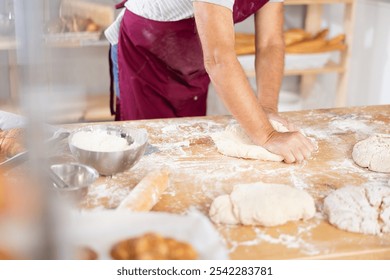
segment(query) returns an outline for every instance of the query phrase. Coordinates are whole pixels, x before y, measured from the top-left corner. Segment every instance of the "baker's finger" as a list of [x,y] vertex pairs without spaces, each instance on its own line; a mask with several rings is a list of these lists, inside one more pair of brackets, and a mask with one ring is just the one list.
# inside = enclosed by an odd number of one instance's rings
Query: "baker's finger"
[[290,132],[297,131],[299,131],[298,127],[293,123],[289,122],[288,123],[288,127],[287,127]]
[[302,142],[309,151],[312,152],[315,150],[315,146],[310,139],[305,136],[304,135],[300,133],[301,137],[301,140]]
[[295,158],[292,152],[290,151],[284,154],[284,162],[287,163],[293,163],[295,162]]
[[300,148],[297,148],[293,151],[292,152],[293,154],[296,162],[300,163],[301,162],[305,159],[304,156],[301,151]]
[[306,142],[306,147],[308,147],[311,152],[314,152],[317,148],[317,147],[314,142],[310,139],[306,137],[305,136],[306,141],[305,144]]
[[305,159],[310,159],[312,154],[310,150],[305,146],[304,146],[300,148],[300,151],[304,158]]

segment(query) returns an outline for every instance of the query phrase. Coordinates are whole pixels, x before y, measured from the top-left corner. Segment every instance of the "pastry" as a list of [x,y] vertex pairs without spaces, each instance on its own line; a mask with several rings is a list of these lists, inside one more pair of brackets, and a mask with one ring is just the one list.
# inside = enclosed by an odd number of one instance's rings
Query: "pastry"
[[96,252],[92,249],[88,247],[80,247],[76,249],[76,255],[75,259],[78,260],[94,260],[98,259],[98,256]]
[[2,249],[0,249],[0,260],[15,260],[15,258],[6,251]]
[[122,240],[114,245],[111,250],[111,255],[113,259],[120,260],[182,260],[197,259],[197,253],[190,244],[178,241],[172,238],[166,238],[154,233],[147,233],[139,237]]
[[16,128],[12,129],[6,130],[0,132],[0,155],[7,157],[12,157],[24,151],[24,147],[22,143],[23,140],[24,130],[20,128]]

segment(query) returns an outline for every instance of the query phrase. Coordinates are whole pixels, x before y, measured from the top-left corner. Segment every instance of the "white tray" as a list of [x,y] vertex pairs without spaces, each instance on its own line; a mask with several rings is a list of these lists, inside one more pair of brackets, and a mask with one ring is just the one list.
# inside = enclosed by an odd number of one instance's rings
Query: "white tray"
[[[298,70],[306,69],[321,68],[325,66],[329,61],[332,56],[333,52],[324,52],[326,53],[304,54],[285,54],[285,70]],[[251,72],[255,71],[255,55],[239,55],[238,59],[245,71]]]
[[106,210],[95,212],[86,212],[76,215],[73,219],[67,236],[71,238],[71,242],[77,246],[87,246],[96,251],[100,259],[111,259],[110,255],[110,251],[112,247],[116,242],[141,235],[148,232],[152,232],[157,233],[165,237],[171,237],[181,241],[187,242],[195,248],[199,255],[199,259],[207,260],[208,259],[223,260],[228,259],[228,253],[221,241],[221,238],[211,222],[203,215],[197,211],[186,215],[179,215],[159,212],[137,213],[133,213],[125,211]]
[[326,53],[304,54],[286,54],[285,57],[285,69],[288,70],[296,70],[321,68],[325,66],[329,61],[332,55],[332,52],[324,52]]

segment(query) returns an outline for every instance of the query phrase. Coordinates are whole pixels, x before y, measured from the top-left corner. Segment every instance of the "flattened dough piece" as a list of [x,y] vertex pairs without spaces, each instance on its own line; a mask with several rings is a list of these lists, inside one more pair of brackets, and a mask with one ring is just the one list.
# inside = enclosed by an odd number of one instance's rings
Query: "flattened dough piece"
[[[228,125],[224,131],[215,133],[211,135],[212,138],[219,152],[224,155],[234,157],[250,159],[255,159],[271,161],[283,161],[283,157],[279,155],[274,154],[262,147],[254,144],[251,140],[246,134],[239,124]],[[280,123],[275,121],[271,120],[271,123],[276,130],[280,132],[288,132],[288,129]]]
[[313,198],[306,192],[286,185],[258,183],[252,184],[244,184],[235,186],[233,192],[229,195],[224,195],[216,198],[212,203],[209,214],[211,219],[216,223],[271,226],[283,225],[289,221],[294,221],[302,219],[309,219],[313,217],[316,211]]
[[324,201],[324,213],[327,215],[329,223],[342,230],[353,232],[368,234],[377,234],[390,232],[390,187],[374,186],[359,187],[349,186],[337,190],[328,195]]
[[366,167],[372,171],[383,172],[390,172],[390,134],[376,134],[365,139],[355,144],[353,148],[352,156],[355,163],[362,167]]

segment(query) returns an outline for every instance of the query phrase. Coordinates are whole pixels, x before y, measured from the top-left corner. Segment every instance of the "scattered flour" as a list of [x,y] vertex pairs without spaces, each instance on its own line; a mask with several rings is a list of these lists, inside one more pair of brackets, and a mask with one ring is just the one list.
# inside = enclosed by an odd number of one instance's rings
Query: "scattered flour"
[[327,254],[329,250],[328,246],[321,245],[317,245],[310,242],[311,231],[319,225],[319,221],[311,221],[297,228],[297,232],[292,234],[273,234],[267,233],[267,230],[260,227],[253,227],[253,230],[256,236],[252,239],[241,241],[224,240],[226,245],[230,247],[229,251],[232,252],[236,251],[238,247],[248,246],[254,246],[259,245],[262,243],[266,243],[285,246],[285,248],[292,249],[297,249],[303,254],[309,256],[313,256],[321,254]]
[[370,126],[359,120],[355,119],[335,119],[330,122],[329,127],[334,130],[345,131],[361,132],[367,134],[372,133],[373,129],[372,126]]
[[[263,181],[290,184],[299,189],[304,189],[322,204],[322,198],[331,192],[334,185],[338,187],[347,182],[340,182],[340,176],[346,179],[352,179],[351,174],[358,178],[358,182],[365,186],[386,185],[389,179],[388,174],[374,173],[358,167],[344,152],[352,147],[346,137],[356,140],[355,132],[361,133],[376,132],[390,132],[375,120],[370,120],[361,115],[341,116],[331,113],[318,114],[310,112],[303,117],[311,120],[312,125],[308,126],[299,118],[293,118],[302,129],[305,134],[321,140],[320,149],[330,142],[335,145],[326,145],[330,150],[327,165],[320,165],[316,158],[305,165],[289,165],[278,163],[231,158],[227,159],[219,154],[209,135],[222,130],[228,125],[237,123],[230,118],[221,117],[214,120],[191,119],[169,120],[160,120],[144,122],[134,122],[125,123],[124,127],[141,128],[147,129],[150,146],[154,149],[144,155],[138,163],[130,171],[110,177],[104,182],[91,187],[88,196],[89,203],[97,209],[106,208],[115,208],[128,194],[131,188],[149,172],[155,169],[166,167],[172,170],[173,186],[181,186],[177,188],[169,188],[165,198],[170,202],[169,211],[181,213],[183,207],[188,207],[178,197],[185,193],[186,198],[192,197],[195,207],[199,208],[203,213],[207,213],[211,202],[217,196],[231,193],[234,185]],[[288,248],[297,248],[302,254],[313,255],[327,252],[329,245],[311,241],[307,237],[312,229],[304,225],[321,222],[317,218],[303,223],[303,228],[299,227],[297,233],[270,234],[266,229],[255,228],[256,236],[252,239],[241,242],[228,238],[225,241],[234,253],[236,246],[250,246],[264,242],[269,242],[282,245]],[[319,174],[327,181],[319,191],[317,178]],[[188,190],[184,182],[191,182]],[[344,137],[340,137],[340,132],[347,132]],[[306,172],[306,168],[315,172]],[[319,150],[323,154],[325,150]]]

